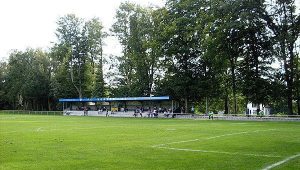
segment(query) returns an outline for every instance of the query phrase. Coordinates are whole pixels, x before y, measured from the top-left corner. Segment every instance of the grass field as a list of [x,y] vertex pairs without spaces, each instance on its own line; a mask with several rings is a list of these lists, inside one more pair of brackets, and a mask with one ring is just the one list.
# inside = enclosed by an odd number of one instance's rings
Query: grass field
[[13,169],[64,169],[166,169],[231,169],[300,169],[300,122],[256,122],[192,120],[172,119],[126,118],[86,117],[51,116],[15,115],[0,114],[0,170]]

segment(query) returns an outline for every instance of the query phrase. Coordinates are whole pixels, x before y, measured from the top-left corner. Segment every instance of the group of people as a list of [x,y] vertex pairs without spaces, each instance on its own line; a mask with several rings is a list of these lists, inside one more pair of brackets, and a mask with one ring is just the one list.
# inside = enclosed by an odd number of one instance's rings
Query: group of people
[[147,110],[144,109],[144,107],[136,107],[135,111],[134,109],[134,113],[133,116],[135,117],[139,117],[137,116],[143,117],[143,113],[146,111],[149,111],[147,113],[147,117],[152,118],[152,117],[157,118],[159,113],[163,113],[165,117],[168,117],[171,113],[171,109],[161,108],[157,108],[155,105],[152,110],[150,106]]
[[142,117],[143,116],[142,113],[144,112],[144,108],[142,106],[141,108],[137,107],[136,108],[134,111],[134,112],[133,116],[136,117],[139,115]]
[[[155,105],[152,110],[151,106],[150,108],[149,106],[148,109],[144,109],[144,107],[138,107],[138,106],[134,109],[134,113],[133,116],[136,117],[143,117],[143,113],[147,112],[146,113],[147,117],[150,118],[157,118],[159,114],[159,113],[163,113],[163,116],[166,117],[172,116],[172,118],[175,118],[177,114],[172,113],[171,107],[170,109],[165,108],[161,108],[160,106],[158,109]],[[102,107],[96,107],[95,109],[99,110],[98,111],[98,115],[105,113],[106,117],[110,116],[109,115],[109,109],[108,109],[104,106]],[[83,112],[83,116],[88,116],[88,112],[91,108],[90,108],[86,106],[82,107],[77,107],[76,111],[77,110],[82,110]],[[208,115],[208,118],[213,120],[214,118],[214,113],[211,111],[205,114]],[[191,109],[192,116],[194,115],[195,109],[193,106]],[[65,113],[66,115],[70,115],[71,112],[70,111],[66,111]],[[184,113],[184,110],[182,106],[181,109],[181,114]],[[124,109],[124,112],[129,111],[126,109]],[[112,109],[111,114],[114,114],[113,110]]]
[[108,115],[108,110],[105,106],[103,107],[98,108],[98,115],[104,113],[102,112],[106,112],[106,117],[108,117],[109,113]]

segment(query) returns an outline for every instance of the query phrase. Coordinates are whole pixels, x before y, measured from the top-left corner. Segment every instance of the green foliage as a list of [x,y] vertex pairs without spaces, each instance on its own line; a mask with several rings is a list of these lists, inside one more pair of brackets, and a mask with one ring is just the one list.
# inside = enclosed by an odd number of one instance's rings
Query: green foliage
[[54,76],[52,86],[53,93],[57,98],[62,97],[73,97],[78,96],[79,98],[86,97],[99,97],[103,96],[104,92],[103,67],[103,52],[102,48],[103,44],[103,38],[106,36],[102,30],[104,28],[98,18],[94,18],[86,22],[82,19],[78,18],[74,15],[66,15],[65,17],[61,17],[58,21],[58,26],[56,35],[59,41],[54,47],[52,51],[52,57],[55,63]]
[[126,2],[127,3],[122,3],[116,13],[116,21],[112,27],[112,31],[119,40],[122,46],[123,50],[123,55],[118,58],[118,72],[119,70],[118,78],[116,81],[118,88],[113,93],[114,96],[120,96],[118,95],[129,96],[149,96],[152,92],[154,81],[155,73],[157,69],[157,65],[159,54],[157,50],[158,45],[154,37],[157,36],[155,29],[155,21],[152,15],[152,9],[148,8],[142,8],[141,6]]
[[255,3],[247,1],[242,1],[239,13],[241,22],[239,23],[241,36],[240,38],[241,44],[240,48],[244,49],[240,52],[241,59],[239,65],[240,78],[241,90],[246,97],[248,101],[259,104],[266,104],[271,101],[267,101],[269,93],[269,81],[270,65],[273,61],[272,44],[269,36],[270,32],[266,27],[265,22],[261,16],[263,12],[265,12],[263,1],[258,1]]
[[209,54],[205,52],[203,46],[205,39],[205,29],[208,16],[205,12],[209,6],[203,1],[175,1],[169,0],[166,5],[166,12],[162,13],[161,18],[161,30],[162,30],[160,43],[163,44],[163,65],[166,70],[166,75],[157,89],[157,91],[164,91],[168,92],[176,99],[183,102],[186,110],[189,108],[187,104],[188,100],[194,101],[200,98],[207,97],[212,94],[211,91],[217,83],[214,80],[213,66],[210,60],[211,58]]
[[7,92],[5,86],[6,82],[7,70],[7,63],[5,62],[1,62],[0,60],[0,109],[6,109],[10,107],[10,105],[8,101],[7,95],[6,94]]
[[[270,3],[270,9],[268,10],[267,21],[269,28],[273,31],[274,37],[274,48],[276,51],[276,55],[278,58],[279,62],[283,65],[281,77],[285,84],[285,90],[286,104],[288,107],[288,113],[293,115],[293,100],[295,99],[299,102],[299,98],[297,99],[297,95],[295,95],[298,88],[297,83],[297,75],[296,71],[297,63],[295,61],[298,49],[296,49],[297,44],[297,40],[299,40],[300,30],[300,15],[295,13],[295,0],[289,0],[285,1],[280,0]],[[300,112],[300,107],[298,107],[298,112]]]
[[48,101],[50,86],[50,62],[47,54],[39,50],[28,49],[24,52],[19,51],[15,51],[10,54],[7,71],[7,76],[5,82],[5,88],[7,91],[7,96],[11,104],[15,107],[26,109],[39,109],[41,110],[48,109],[46,104]]

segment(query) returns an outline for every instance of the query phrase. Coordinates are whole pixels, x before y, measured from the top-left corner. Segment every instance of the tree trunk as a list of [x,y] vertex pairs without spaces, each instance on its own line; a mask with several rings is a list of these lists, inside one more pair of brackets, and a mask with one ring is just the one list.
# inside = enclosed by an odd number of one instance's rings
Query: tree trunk
[[185,113],[188,113],[188,100],[186,96],[184,100],[185,100]]
[[292,90],[288,88],[287,96],[288,94],[287,99],[288,109],[288,113],[289,115],[293,115],[293,105],[292,92],[291,93]]
[[228,96],[226,93],[224,104],[224,114],[228,114],[229,112],[229,110],[228,103],[229,105],[228,100]]
[[234,105],[233,114],[236,114],[237,112],[237,105],[236,90],[236,84],[235,69],[234,63],[235,62],[231,61],[232,66],[231,67],[231,72],[232,82],[233,98],[234,98],[233,101],[234,99],[233,103]]
[[49,96],[47,101],[48,107],[48,111],[51,111],[51,104]]
[[300,97],[299,95],[297,100],[298,110],[298,115],[300,115]]
[[300,65],[299,67],[300,61],[299,56],[300,54],[296,55],[296,64],[295,62],[296,71],[295,69],[296,79],[295,84],[296,88],[297,104],[298,107],[297,112],[298,110],[298,115],[300,115],[300,71],[299,69]]
[[261,112],[260,105],[260,104],[257,104],[257,115],[260,115],[260,110]]
[[205,100],[206,98],[206,111],[205,111],[207,115],[208,113],[208,98],[206,96]]
[[294,43],[292,42],[290,42],[288,46],[289,53],[290,59],[289,68],[290,66],[290,71],[288,87],[288,104],[289,114],[293,115],[294,114],[293,111],[293,99],[294,95],[293,97],[294,80],[294,57],[295,59],[294,54]]

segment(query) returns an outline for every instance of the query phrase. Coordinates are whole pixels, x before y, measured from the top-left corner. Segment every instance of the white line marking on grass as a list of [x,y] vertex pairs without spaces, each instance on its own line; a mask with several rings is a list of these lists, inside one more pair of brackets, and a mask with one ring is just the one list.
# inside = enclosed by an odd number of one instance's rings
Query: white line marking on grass
[[39,132],[42,131],[42,127],[40,127],[35,131]]
[[180,148],[163,147],[156,147],[158,148],[167,149],[181,151],[199,152],[208,153],[226,154],[231,155],[236,155],[249,156],[262,157],[266,157],[277,158],[282,156],[269,155],[263,154],[257,154],[245,153],[233,152],[217,151],[201,150],[190,149]]
[[216,136],[205,138],[208,139],[213,139],[227,136],[231,136],[236,135],[245,134],[254,133],[268,131],[272,131],[276,129],[266,129],[268,130],[263,130],[249,131],[235,133],[227,134]]
[[275,163],[266,167],[267,168],[261,169],[264,170],[269,170],[280,165],[285,163],[289,161],[298,157],[300,157],[300,152],[299,154],[291,156],[281,161]]
[[[249,131],[234,133],[227,134],[216,136],[205,138],[201,140],[208,140],[222,137],[229,136],[244,134],[254,133],[268,131],[272,131],[276,129],[266,129],[268,130],[263,130]],[[201,139],[191,139],[193,140],[188,140],[182,141],[172,142],[164,144],[160,144],[152,146],[153,147],[158,147],[167,145],[176,144],[185,143],[198,141]]]
[[[201,141],[199,140],[201,139],[191,139],[193,140],[189,140],[174,142],[163,144],[154,145],[151,147],[156,148],[166,149],[182,151],[198,152],[215,153],[223,154],[238,155],[248,156],[263,157],[281,157],[283,156],[278,156],[262,154],[256,154],[246,153],[246,154],[235,152],[214,151],[202,150],[187,149],[183,148],[179,148],[167,147],[166,145],[176,144],[192,142]],[[264,130],[248,131],[243,132],[233,133],[216,136],[206,138],[202,139],[201,140],[207,140],[219,138],[229,136],[245,134],[261,132],[277,130],[275,129],[268,129]]]
[[167,131],[175,131],[177,129],[167,129]]
[[154,147],[159,148],[166,145],[174,144],[185,143],[198,141],[200,139],[192,139],[194,140],[189,140],[183,141],[173,142],[165,144],[160,144],[151,146],[153,147],[156,148]]
[[0,132],[0,134],[4,134],[15,133],[19,131],[8,131],[6,132]]

